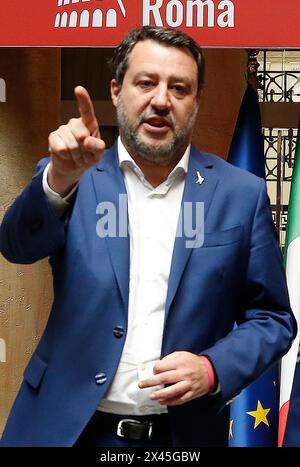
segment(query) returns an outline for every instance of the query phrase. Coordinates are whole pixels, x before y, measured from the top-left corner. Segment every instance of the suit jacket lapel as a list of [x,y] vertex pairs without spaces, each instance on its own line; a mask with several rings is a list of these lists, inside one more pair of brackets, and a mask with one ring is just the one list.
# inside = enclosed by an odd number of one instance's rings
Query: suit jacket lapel
[[[188,170],[186,177],[185,185],[181,207],[181,212],[184,212],[184,203],[188,202],[192,203],[199,202],[203,202],[204,212],[204,220],[206,219],[218,182],[218,177],[214,174],[212,162],[206,159],[205,154],[199,152],[192,146]],[[180,282],[183,272],[193,250],[193,248],[186,248],[186,241],[191,240],[186,237],[183,229],[182,235],[177,237],[175,240],[169,279],[165,319],[167,319],[168,314]],[[197,170],[204,179],[203,184],[197,184]],[[205,228],[200,224],[198,231]]]
[[[111,149],[106,152],[103,159],[93,171],[92,176],[97,202],[98,204],[102,202],[111,203],[116,210],[117,226],[117,233],[115,237],[109,236],[105,237],[113,268],[120,291],[126,314],[128,309],[129,283],[129,267],[130,257],[129,248],[128,225],[127,200],[124,196],[126,196],[126,189],[123,176],[119,167],[119,163],[116,143]],[[120,215],[121,214],[125,224],[126,236],[119,236]],[[119,197],[119,195],[123,195],[123,199]],[[122,200],[120,207],[120,198]]]

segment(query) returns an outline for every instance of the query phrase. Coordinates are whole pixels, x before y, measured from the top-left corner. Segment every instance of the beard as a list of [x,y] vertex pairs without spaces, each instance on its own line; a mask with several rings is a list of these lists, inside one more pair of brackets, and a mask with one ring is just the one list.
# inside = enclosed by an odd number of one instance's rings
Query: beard
[[[180,151],[190,143],[190,136],[196,120],[198,112],[198,104],[196,104],[193,113],[184,128],[179,128],[176,124],[176,119],[171,115],[166,115],[166,111],[160,111],[153,108],[145,110],[141,115],[135,125],[131,124],[128,119],[126,110],[120,95],[117,106],[117,117],[119,128],[123,138],[125,145],[133,155],[137,155],[146,160],[161,165],[167,165],[178,157]],[[139,126],[150,116],[163,116],[168,122],[173,133],[171,140],[164,143],[158,141],[150,145],[144,142],[138,133]]]

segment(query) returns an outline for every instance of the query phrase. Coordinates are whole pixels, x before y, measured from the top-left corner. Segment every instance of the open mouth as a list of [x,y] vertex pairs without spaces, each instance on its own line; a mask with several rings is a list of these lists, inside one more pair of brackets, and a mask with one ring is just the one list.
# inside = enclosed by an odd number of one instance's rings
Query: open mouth
[[163,133],[168,131],[172,126],[170,122],[166,119],[161,117],[153,116],[155,117],[150,117],[143,122],[143,127],[148,131],[156,133]]

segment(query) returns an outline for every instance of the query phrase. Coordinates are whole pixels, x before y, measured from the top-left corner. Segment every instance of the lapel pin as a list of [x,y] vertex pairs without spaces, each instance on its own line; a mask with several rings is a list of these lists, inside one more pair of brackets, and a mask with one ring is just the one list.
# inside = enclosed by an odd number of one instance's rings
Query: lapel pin
[[204,179],[200,173],[201,172],[197,171],[197,177],[196,184],[197,184],[201,185],[204,181]]

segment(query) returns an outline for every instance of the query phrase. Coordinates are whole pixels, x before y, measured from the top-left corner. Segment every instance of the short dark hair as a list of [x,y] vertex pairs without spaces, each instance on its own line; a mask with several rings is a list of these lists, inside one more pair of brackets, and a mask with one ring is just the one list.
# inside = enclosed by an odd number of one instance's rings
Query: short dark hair
[[135,45],[139,42],[147,40],[152,40],[166,46],[183,49],[184,48],[188,49],[196,61],[198,70],[198,94],[199,94],[204,85],[205,65],[205,61],[200,46],[189,36],[183,32],[169,27],[162,27],[144,26],[144,27],[131,30],[114,51],[110,64],[116,80],[121,88],[125,74],[128,68],[129,57]]

